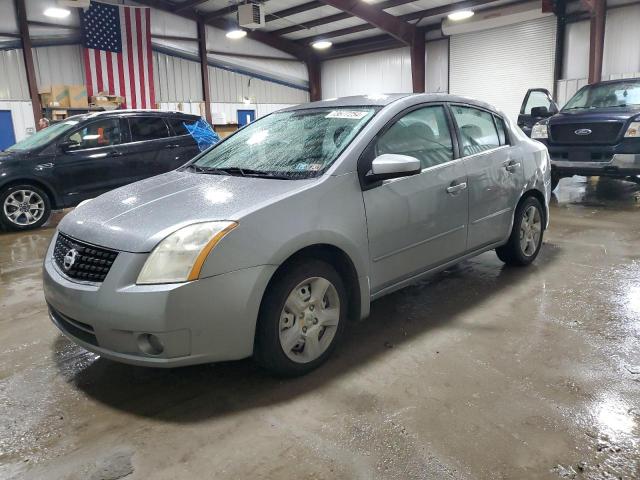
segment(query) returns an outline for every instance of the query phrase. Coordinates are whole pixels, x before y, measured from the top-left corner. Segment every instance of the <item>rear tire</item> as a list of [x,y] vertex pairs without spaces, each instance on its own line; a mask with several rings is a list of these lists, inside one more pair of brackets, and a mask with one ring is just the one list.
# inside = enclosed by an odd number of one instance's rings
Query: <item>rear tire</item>
[[342,278],[330,264],[319,260],[308,259],[297,262],[289,267],[269,286],[262,303],[256,329],[254,357],[258,364],[275,375],[286,377],[292,377],[306,374],[324,363],[335,348],[344,330],[348,309],[348,298]]
[[540,202],[534,197],[528,197],[519,204],[514,217],[514,222],[511,234],[507,243],[503,246],[496,248],[496,253],[499,259],[508,265],[521,266],[526,266],[530,264],[534,261],[538,254],[542,245],[544,229],[544,213]]
[[34,229],[43,225],[49,218],[51,214],[51,202],[49,196],[40,188],[36,186],[28,184],[21,184],[8,187],[0,192],[0,223],[7,231],[22,231]]

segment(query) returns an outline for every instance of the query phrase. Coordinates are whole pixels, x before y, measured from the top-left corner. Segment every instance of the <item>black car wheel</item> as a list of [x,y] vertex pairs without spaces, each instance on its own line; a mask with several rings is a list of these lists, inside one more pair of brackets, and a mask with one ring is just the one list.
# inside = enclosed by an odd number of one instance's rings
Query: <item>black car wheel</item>
[[542,207],[539,201],[533,197],[527,197],[518,207],[515,216],[511,234],[507,243],[503,246],[496,248],[496,252],[499,259],[509,265],[522,266],[526,266],[530,264],[534,261],[538,254],[542,245],[544,229],[544,215]]
[[342,278],[331,265],[322,261],[310,259],[290,266],[269,287],[262,304],[256,330],[254,359],[262,366],[276,375],[290,377],[304,374],[316,368],[328,358],[335,347],[344,329],[347,316],[347,305],[348,299]]
[[25,184],[11,186],[0,192],[0,223],[6,230],[15,231],[27,230],[37,228],[44,224],[49,218],[51,214],[51,202],[48,195],[40,188],[33,185]]

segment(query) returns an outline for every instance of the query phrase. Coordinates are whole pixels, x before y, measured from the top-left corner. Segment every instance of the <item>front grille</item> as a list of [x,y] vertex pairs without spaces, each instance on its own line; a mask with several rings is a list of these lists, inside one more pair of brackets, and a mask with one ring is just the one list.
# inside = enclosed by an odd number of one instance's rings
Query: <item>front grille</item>
[[[617,142],[620,132],[623,126],[623,122],[604,122],[600,123],[555,124],[550,125],[550,137],[551,143],[560,144],[594,144],[613,145]],[[580,135],[575,132],[591,130],[591,134],[584,134]]]
[[59,232],[56,242],[53,256],[56,263],[61,270],[70,278],[84,281],[97,282],[103,282],[119,252],[88,244],[71,238]]
[[94,346],[98,346],[97,338],[96,338],[93,327],[89,325],[69,318],[53,308],[49,304],[49,311],[51,319],[61,330],[68,334]]

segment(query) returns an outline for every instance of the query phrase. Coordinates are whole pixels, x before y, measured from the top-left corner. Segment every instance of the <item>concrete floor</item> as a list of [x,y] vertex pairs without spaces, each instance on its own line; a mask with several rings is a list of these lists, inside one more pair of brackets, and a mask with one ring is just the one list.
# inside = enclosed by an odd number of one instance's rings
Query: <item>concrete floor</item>
[[169,371],[131,367],[102,360],[64,339],[48,320],[41,288],[41,261],[53,229],[0,236],[0,478],[5,479],[159,479],[196,478],[235,479],[361,479],[384,478],[411,479],[640,478],[640,189],[631,183],[577,178],[562,180],[552,206],[552,223],[538,261],[529,269],[506,269],[491,252],[374,303],[370,319],[352,325],[336,356],[321,369],[303,378],[283,382],[266,376],[249,361],[186,368]]

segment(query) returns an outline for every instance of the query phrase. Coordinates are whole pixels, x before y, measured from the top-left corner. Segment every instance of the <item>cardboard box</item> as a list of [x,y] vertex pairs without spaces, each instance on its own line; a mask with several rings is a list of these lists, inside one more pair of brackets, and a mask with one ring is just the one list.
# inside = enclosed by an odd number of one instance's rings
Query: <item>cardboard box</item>
[[123,97],[114,95],[110,95],[106,93],[102,92],[97,95],[91,97],[91,106],[100,107],[104,108],[106,110],[111,110],[116,109],[122,105],[125,101]]
[[69,91],[66,85],[52,85],[44,88],[39,91],[41,102],[44,107],[70,107],[70,102]]
[[86,86],[82,85],[68,85],[69,97],[69,103],[71,108],[88,108],[89,104]]

